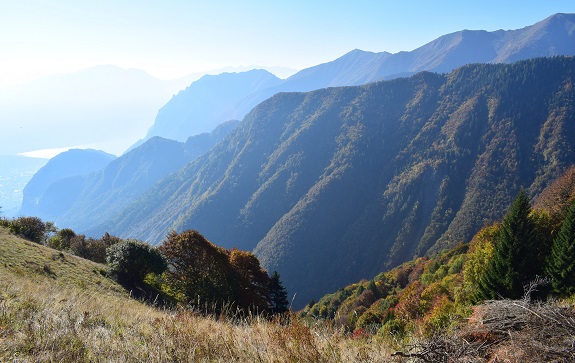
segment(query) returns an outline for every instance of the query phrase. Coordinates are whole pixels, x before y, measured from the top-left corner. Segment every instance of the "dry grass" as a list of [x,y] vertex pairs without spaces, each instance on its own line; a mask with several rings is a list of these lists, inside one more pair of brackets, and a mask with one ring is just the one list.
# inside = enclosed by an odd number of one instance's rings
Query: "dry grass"
[[37,362],[280,362],[379,362],[392,361],[385,343],[374,338],[352,339],[339,330],[322,325],[309,327],[295,316],[290,317],[289,323],[283,324],[256,317],[241,318],[205,317],[188,310],[168,311],[155,308],[131,299],[121,288],[101,273],[106,267],[68,255],[61,256],[55,251],[8,236],[0,229],[0,361]]
[[534,361],[571,362],[575,357],[575,312],[573,305],[539,304],[526,301],[497,301],[477,307],[469,325],[450,333],[428,336],[422,335],[394,346],[397,352],[392,351],[389,342],[376,335],[349,335],[326,323],[316,322],[309,326],[294,314],[280,321],[271,321],[255,316],[241,317],[227,310],[227,316],[204,316],[189,309],[163,310],[136,301],[107,275],[107,267],[25,241],[10,235],[0,228],[0,362],[303,362],[527,362]]
[[415,338],[407,351],[400,351],[393,354],[405,358],[409,358],[410,362],[447,363],[514,363],[537,362],[570,363],[575,362],[575,309],[571,303],[550,301],[544,302],[535,302],[526,299],[522,300],[505,300],[489,301],[474,308],[474,314],[469,320],[469,324],[454,331],[435,334],[431,336]]

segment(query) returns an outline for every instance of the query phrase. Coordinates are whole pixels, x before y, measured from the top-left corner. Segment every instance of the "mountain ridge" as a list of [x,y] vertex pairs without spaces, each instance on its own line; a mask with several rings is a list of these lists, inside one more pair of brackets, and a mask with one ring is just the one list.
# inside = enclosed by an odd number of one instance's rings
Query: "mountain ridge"
[[[52,209],[57,206],[60,211],[59,202],[57,198],[45,204],[42,203],[42,199],[51,184],[56,181],[63,178],[77,177],[83,174],[98,170],[103,167],[117,157],[99,150],[87,149],[72,149],[58,155],[50,160],[32,177],[23,190],[23,199],[21,211],[22,214],[43,216],[43,214],[49,211],[52,213]],[[71,190],[66,191],[71,193]]]
[[448,74],[420,73],[412,77],[373,83],[361,86],[328,88],[306,93],[279,93],[254,108],[239,126],[211,151],[154,186],[113,222],[101,227],[121,236],[131,236],[158,243],[169,230],[197,229],[209,239],[227,248],[253,249],[266,268],[280,271],[287,288],[305,300],[351,281],[356,281],[428,251],[451,246],[475,233],[485,222],[500,219],[504,207],[523,184],[534,196],[568,164],[574,162],[574,131],[568,126],[574,120],[572,79],[575,66],[572,56],[536,59],[505,65],[476,64],[462,67]]
[[155,136],[160,136],[179,141],[184,141],[190,136],[210,131],[222,122],[234,119],[240,119],[248,110],[242,110],[238,101],[259,89],[268,87],[281,81],[278,77],[265,70],[252,70],[247,72],[231,73],[224,73],[217,75],[206,75],[194,82],[176,95],[165,105],[159,110],[154,123],[147,133],[146,139]]
[[[42,191],[38,193],[36,206],[28,208],[25,212],[54,222],[59,226],[70,228],[83,232],[104,220],[112,217],[120,210],[137,198],[146,190],[163,177],[179,169],[210,149],[238,125],[238,121],[228,121],[215,128],[212,132],[189,137],[186,142],[180,142],[155,136],[136,148],[88,173],[77,173],[73,175],[58,174],[59,178],[44,181]],[[46,208],[45,204],[57,206],[57,207]],[[50,171],[50,165],[45,169]]]
[[[220,109],[235,110],[233,115],[227,114],[228,118],[242,119],[251,109],[264,100],[279,92],[305,92],[328,87],[355,86],[372,82],[407,76],[423,71],[446,73],[466,64],[477,63],[509,63],[529,58],[562,55],[575,55],[575,14],[555,14],[535,24],[514,30],[499,30],[492,32],[481,30],[464,30],[444,35],[411,51],[404,51],[396,53],[382,52],[371,52],[355,49],[334,60],[304,69],[291,76],[272,85],[258,89],[252,88],[241,97],[229,98],[225,100],[211,99],[219,105],[210,112],[205,104],[193,106],[193,96],[189,91],[185,98],[183,93],[175,98],[160,111],[166,115],[174,115],[173,121],[163,115],[158,117],[157,122],[167,129],[172,122],[180,124],[184,121],[190,124],[185,126],[188,133],[195,129],[194,123],[200,124],[207,122],[207,112],[212,114],[211,125],[224,121],[226,117],[214,116]],[[149,129],[148,136],[157,135],[175,139],[173,134],[162,133],[158,125]],[[186,99],[186,110],[178,110],[177,104]],[[200,84],[191,84],[197,94],[202,93]],[[189,136],[184,133],[178,137]]]

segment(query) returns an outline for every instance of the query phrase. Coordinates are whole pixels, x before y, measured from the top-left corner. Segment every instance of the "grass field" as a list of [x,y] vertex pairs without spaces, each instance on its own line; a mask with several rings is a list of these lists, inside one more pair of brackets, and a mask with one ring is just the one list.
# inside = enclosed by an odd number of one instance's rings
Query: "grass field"
[[294,314],[289,319],[289,324],[271,321],[258,317],[206,317],[186,309],[162,310],[131,299],[129,293],[107,276],[107,267],[14,237],[0,228],[0,361],[5,362],[246,362],[380,362],[391,361],[390,352],[385,343],[373,337],[355,339],[346,335],[340,330],[323,325],[307,326]]

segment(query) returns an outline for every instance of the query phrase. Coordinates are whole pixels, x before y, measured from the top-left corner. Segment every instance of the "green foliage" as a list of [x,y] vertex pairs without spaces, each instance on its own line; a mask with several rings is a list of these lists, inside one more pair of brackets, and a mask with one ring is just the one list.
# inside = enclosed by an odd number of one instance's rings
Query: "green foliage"
[[144,281],[145,276],[150,273],[159,274],[163,273],[167,268],[167,263],[165,259],[156,248],[146,243],[131,239],[129,239],[109,246],[106,251],[106,261],[109,266],[111,271],[117,275],[120,281],[132,284],[138,284]]
[[71,246],[71,242],[74,237],[76,237],[76,233],[71,229],[65,228],[56,232],[56,234],[48,239],[47,245],[52,248],[63,251],[66,250],[70,250]]
[[534,238],[535,226],[530,216],[531,209],[528,198],[524,190],[521,190],[502,222],[501,227],[494,246],[494,254],[480,280],[477,295],[477,300],[494,299],[499,297],[510,298],[518,298],[523,296],[525,284],[533,280],[537,274],[541,274],[543,265],[538,261],[539,251],[538,241]]
[[118,237],[112,236],[107,233],[100,239],[87,238],[83,235],[76,235],[70,238],[70,251],[75,255],[100,263],[106,263],[106,249],[115,244],[121,241]]
[[46,229],[46,225],[40,218],[36,217],[19,217],[10,222],[9,226],[11,233],[12,233],[30,241],[40,244],[44,244],[44,236]]
[[482,229],[477,233],[470,244],[469,252],[466,255],[466,260],[462,269],[463,283],[457,297],[458,301],[466,303],[471,303],[477,293],[477,289],[480,280],[493,256],[493,245],[499,233],[500,225],[496,224]]
[[575,291],[575,201],[572,201],[568,209],[560,230],[554,241],[546,268],[547,276],[552,279],[552,292],[559,295],[566,296],[572,295]]

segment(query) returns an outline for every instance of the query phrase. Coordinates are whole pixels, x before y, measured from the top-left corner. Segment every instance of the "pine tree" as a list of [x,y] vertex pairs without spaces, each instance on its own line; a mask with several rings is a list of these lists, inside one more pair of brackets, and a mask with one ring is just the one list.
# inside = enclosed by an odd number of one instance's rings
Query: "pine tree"
[[271,309],[274,314],[282,313],[288,310],[288,305],[289,303],[287,299],[287,292],[285,288],[280,281],[280,277],[277,271],[274,271],[270,279],[269,291],[270,297]]
[[498,235],[494,245],[494,254],[479,282],[477,300],[504,298],[519,298],[524,294],[523,286],[541,272],[541,267],[538,261],[538,248],[534,234],[534,224],[530,217],[531,208],[526,192],[522,189],[504,218]]
[[552,292],[557,294],[566,296],[575,293],[575,199],[571,203],[564,219],[559,232],[553,243],[549,260],[546,270],[547,276],[552,279]]

